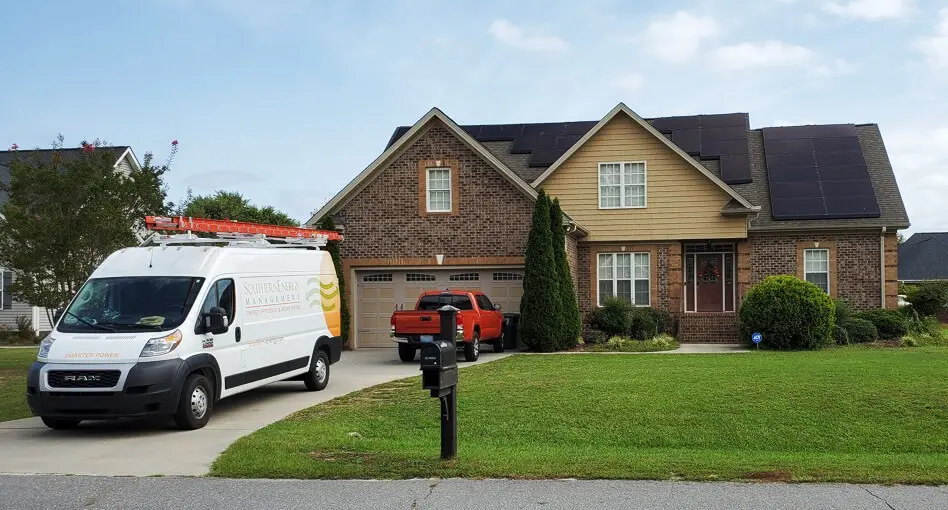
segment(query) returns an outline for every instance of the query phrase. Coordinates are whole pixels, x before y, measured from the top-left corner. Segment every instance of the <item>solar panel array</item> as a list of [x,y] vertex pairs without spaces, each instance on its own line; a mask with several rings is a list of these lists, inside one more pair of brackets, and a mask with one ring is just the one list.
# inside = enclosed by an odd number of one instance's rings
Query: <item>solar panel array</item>
[[728,184],[744,184],[752,182],[747,134],[749,130],[749,116],[743,113],[670,117],[650,119],[651,124],[688,154],[703,160],[720,159],[721,179]]
[[779,220],[873,218],[881,215],[855,125],[850,124],[766,128],[762,129],[773,218]]

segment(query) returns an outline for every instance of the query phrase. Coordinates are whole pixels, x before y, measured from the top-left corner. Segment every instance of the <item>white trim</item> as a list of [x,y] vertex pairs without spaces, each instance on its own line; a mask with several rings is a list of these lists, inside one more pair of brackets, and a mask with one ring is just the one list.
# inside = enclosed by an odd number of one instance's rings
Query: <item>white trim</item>
[[391,158],[409,144],[423,129],[431,120],[438,119],[469,148],[497,170],[512,184],[534,201],[537,196],[537,191],[512,171],[439,109],[435,107],[419,120],[401,137],[387,149],[312,216],[305,224],[312,226],[320,220],[331,211],[345,204],[354,194],[353,192],[368,184],[370,177]]
[[[598,162],[597,171],[597,179],[598,209],[603,210],[628,209],[643,209],[647,208],[647,177],[648,173],[647,166],[647,161],[620,161]],[[619,170],[620,184],[618,184],[620,191],[619,197],[620,205],[615,207],[604,207],[602,204],[602,180],[601,170],[603,165],[619,165]],[[625,169],[625,165],[635,165],[641,163],[643,170],[643,174],[645,182],[641,184],[628,184],[624,182]],[[643,205],[625,205],[625,186],[642,186],[643,190]]]
[[4,273],[6,272],[5,268],[0,268],[0,310],[6,310],[4,304],[6,291],[5,286],[5,282]]
[[[430,213],[449,213],[453,211],[452,182],[451,167],[431,167],[425,169],[426,173],[425,191],[426,197],[426,211]],[[447,171],[447,190],[439,189],[434,191],[447,191],[448,195],[448,205],[447,209],[443,209],[433,210],[431,206],[431,171]]]
[[803,266],[804,278],[805,282],[808,274],[823,274],[824,272],[820,271],[807,271],[807,254],[811,252],[826,252],[826,269],[827,287],[826,291],[827,295],[832,295],[831,291],[831,287],[830,260],[829,248],[806,248],[803,255],[804,257]]
[[[617,255],[631,255],[630,265],[631,277],[628,279],[631,283],[631,302],[634,307],[650,307],[652,295],[651,282],[651,275],[652,263],[649,251],[643,252],[600,252],[596,253],[596,307],[602,307],[601,298],[600,283],[602,279],[599,277],[600,265],[599,258],[603,255],[612,255],[612,297],[617,297],[617,282],[621,280],[617,276]],[[649,302],[644,304],[636,303],[635,296],[635,282],[645,280],[648,284]],[[648,278],[635,278],[635,255],[644,255],[645,255],[648,261]],[[622,281],[627,280],[623,277]]]
[[754,206],[691,156],[686,153],[677,145],[663,135],[650,124],[621,102],[613,109],[579,140],[574,144],[542,174],[531,184],[536,188],[581,147],[616,116],[621,112],[625,114],[681,157],[688,163],[714,183],[743,206],[754,211],[759,211],[761,206]]

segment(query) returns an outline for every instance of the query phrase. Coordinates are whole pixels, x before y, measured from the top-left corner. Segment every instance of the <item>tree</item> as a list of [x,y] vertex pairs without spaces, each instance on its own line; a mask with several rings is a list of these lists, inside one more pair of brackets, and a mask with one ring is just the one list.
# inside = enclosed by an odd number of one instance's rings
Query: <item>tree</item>
[[168,161],[162,166],[153,165],[152,153],[146,153],[141,170],[133,169],[126,175],[114,169],[118,154],[101,141],[82,144],[82,150],[63,149],[61,135],[49,151],[24,151],[11,161],[9,183],[0,185],[9,197],[0,210],[0,265],[13,271],[15,281],[10,290],[16,299],[51,310],[64,306],[106,256],[119,249],[138,244],[136,233],[144,232],[144,216],[152,214],[167,214],[165,176],[177,149],[177,141],[173,142]]
[[179,215],[215,219],[225,219],[248,222],[289,226],[300,226],[298,222],[286,214],[270,206],[260,207],[251,204],[249,200],[237,192],[218,190],[214,194],[194,196],[189,188],[185,199],[175,214]]
[[[341,308],[340,312],[341,320],[341,335],[345,343],[349,341],[348,335],[350,324],[350,319],[346,299],[344,274],[339,245],[337,241],[330,241],[323,249],[330,253],[336,272],[339,288]],[[335,225],[331,217],[327,215],[318,223],[317,228],[325,230],[335,230]]]
[[550,224],[550,201],[545,192],[541,190],[536,202],[526,250],[525,263],[525,271],[523,283],[524,293],[521,299],[519,329],[519,333],[524,343],[533,350],[547,352],[555,350],[557,337],[560,333],[557,328],[561,305],[558,282],[559,278],[553,246],[553,237]]
[[905,238],[903,233],[899,232],[897,235],[897,244],[900,245],[904,243],[906,239]]
[[563,225],[563,215],[558,199],[554,199],[550,211],[552,239],[552,245],[558,273],[558,289],[560,297],[560,307],[559,318],[556,325],[560,333],[556,346],[556,350],[563,350],[575,347],[581,334],[581,319],[565,247],[566,235]]

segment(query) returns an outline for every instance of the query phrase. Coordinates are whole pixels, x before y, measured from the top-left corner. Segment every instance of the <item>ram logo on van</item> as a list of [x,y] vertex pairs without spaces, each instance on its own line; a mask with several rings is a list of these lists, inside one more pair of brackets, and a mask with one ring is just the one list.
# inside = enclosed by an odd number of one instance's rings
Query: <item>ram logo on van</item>
[[101,375],[65,375],[62,379],[66,382],[94,382],[101,381],[102,378]]

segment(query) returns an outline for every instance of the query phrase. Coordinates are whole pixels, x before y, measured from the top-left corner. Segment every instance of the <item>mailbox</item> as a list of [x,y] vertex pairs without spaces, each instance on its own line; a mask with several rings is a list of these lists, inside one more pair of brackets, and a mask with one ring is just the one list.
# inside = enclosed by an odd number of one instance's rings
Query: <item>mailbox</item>
[[421,348],[421,360],[420,365],[422,373],[422,383],[423,389],[431,390],[433,396],[440,396],[442,390],[448,390],[458,384],[457,348],[454,343],[440,340],[423,344]]

